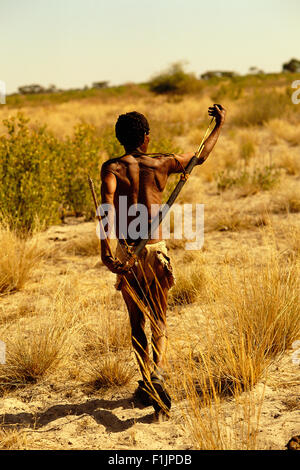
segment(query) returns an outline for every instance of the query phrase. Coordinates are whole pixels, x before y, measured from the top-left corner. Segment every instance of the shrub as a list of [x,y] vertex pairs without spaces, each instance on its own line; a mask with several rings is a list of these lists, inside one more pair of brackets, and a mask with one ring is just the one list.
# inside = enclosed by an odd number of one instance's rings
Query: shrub
[[1,207],[0,216],[8,222],[10,227],[15,229],[19,232],[26,233],[32,232],[36,227],[46,227],[51,224],[59,221],[59,208],[68,208],[76,215],[84,215],[88,218],[95,214],[87,180],[88,174],[99,179],[101,162],[99,138],[94,127],[87,124],[82,123],[75,127],[74,135],[63,140],[58,139],[44,126],[29,126],[29,120],[19,113],[18,116],[4,121],[8,133],[0,138],[0,201]]
[[246,167],[242,170],[233,171],[229,170],[225,170],[217,174],[217,186],[219,190],[224,191],[233,187],[244,188],[244,194],[240,194],[243,195],[254,194],[261,190],[268,190],[274,187],[278,183],[279,177],[279,172],[275,169],[273,165],[269,165],[262,168],[256,168],[251,171]]
[[288,62],[283,64],[282,68],[283,72],[287,72],[298,73],[300,72],[300,60],[293,58]]
[[114,158],[120,156],[124,154],[124,149],[118,141],[115,135],[115,133],[114,129],[110,126],[111,127],[107,127],[102,130],[100,138],[101,138],[101,148],[109,158]]
[[59,203],[59,191],[56,167],[60,148],[59,143],[56,138],[43,127],[29,129],[28,124],[29,120],[21,114],[4,122],[8,134],[0,137],[0,194],[1,216],[8,220],[11,227],[24,232],[32,231],[38,223],[48,224],[57,220],[57,211]]
[[60,166],[61,170],[58,176],[59,180],[59,185],[63,204],[71,209],[76,216],[83,215],[89,219],[94,215],[95,211],[90,193],[87,179],[89,175],[94,178],[99,178],[100,174],[101,160],[99,153],[99,139],[96,134],[96,129],[92,126],[85,123],[82,123],[75,127],[75,131],[72,138],[68,137],[63,143],[63,150],[60,160]]
[[183,64],[179,62],[171,65],[166,71],[159,74],[155,76],[150,80],[149,85],[150,90],[155,93],[160,94],[184,94],[194,92],[202,88],[201,82],[196,78],[194,74],[184,72]]

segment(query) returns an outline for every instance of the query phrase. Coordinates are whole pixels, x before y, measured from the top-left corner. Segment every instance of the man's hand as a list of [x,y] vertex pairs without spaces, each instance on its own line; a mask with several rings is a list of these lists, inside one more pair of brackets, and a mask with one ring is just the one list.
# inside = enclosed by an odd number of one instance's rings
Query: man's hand
[[225,120],[226,112],[225,108],[223,106],[219,104],[215,104],[211,107],[209,107],[208,112],[209,115],[215,118],[217,126],[222,126]]
[[133,256],[123,264],[118,258],[114,258],[111,256],[107,256],[102,259],[104,265],[112,272],[116,274],[126,274],[133,266],[135,262],[135,260]]

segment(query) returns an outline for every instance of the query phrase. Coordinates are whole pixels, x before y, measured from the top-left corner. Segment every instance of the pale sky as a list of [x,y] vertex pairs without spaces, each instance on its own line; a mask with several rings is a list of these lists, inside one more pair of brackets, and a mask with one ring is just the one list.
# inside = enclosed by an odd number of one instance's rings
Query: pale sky
[[15,92],[20,85],[36,83],[46,86],[52,83],[61,88],[90,86],[94,81],[108,80],[112,84],[145,81],[174,62],[184,60],[188,62],[187,70],[200,74],[208,70],[234,70],[240,73],[246,73],[250,66],[257,66],[267,72],[279,72],[283,63],[294,57],[300,58],[300,0],[90,0],[0,0],[0,25],[1,57],[0,80],[6,81],[7,93]]

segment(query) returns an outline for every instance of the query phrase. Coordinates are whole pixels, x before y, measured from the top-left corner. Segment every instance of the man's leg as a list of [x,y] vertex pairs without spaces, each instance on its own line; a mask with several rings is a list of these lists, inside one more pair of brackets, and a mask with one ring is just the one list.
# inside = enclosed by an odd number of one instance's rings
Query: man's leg
[[[151,312],[151,323],[152,338],[153,360],[157,369],[162,371],[165,367],[167,343],[167,321],[166,316],[169,285],[164,275],[157,277],[153,282],[150,288],[151,305],[152,307],[153,313]],[[158,269],[157,275],[160,274]]]
[[[145,332],[145,315],[138,306],[136,302],[133,297],[132,292],[127,290],[127,284],[124,279],[122,287],[122,294],[128,310],[130,320],[131,330],[131,336],[133,348],[138,362],[139,367],[141,371],[144,382],[145,381],[149,380],[150,374],[150,363],[149,350],[147,338]],[[128,276],[127,278],[133,290],[137,293],[137,288],[134,288],[134,282]]]
[[151,383],[155,390],[153,404],[157,418],[161,418],[166,419],[169,415],[169,411],[171,407],[171,398],[165,386],[165,367],[167,343],[167,327],[166,320],[167,300],[169,285],[165,276],[159,276],[160,272],[160,267],[155,271],[158,275],[151,285],[149,296],[151,300],[152,307],[151,318],[152,341],[153,359],[155,366],[154,370],[151,375]]

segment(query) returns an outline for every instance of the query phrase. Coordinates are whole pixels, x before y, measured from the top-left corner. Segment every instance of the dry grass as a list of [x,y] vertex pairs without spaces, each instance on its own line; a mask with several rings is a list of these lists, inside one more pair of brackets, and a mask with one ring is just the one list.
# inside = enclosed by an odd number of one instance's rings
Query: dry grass
[[89,387],[95,390],[103,388],[107,388],[126,385],[131,381],[136,373],[136,370],[132,363],[128,361],[128,355],[117,353],[105,355],[92,362],[88,363],[85,368],[85,380],[88,384]]
[[276,167],[284,170],[287,175],[296,176],[300,175],[300,156],[299,147],[290,148],[285,144],[276,146],[273,153],[274,163]]
[[45,250],[40,246],[37,240],[32,238],[28,239],[24,239],[20,238],[6,226],[0,225],[0,243],[1,247],[0,260],[0,293],[5,294],[22,289],[30,277],[33,271],[39,264],[42,258],[45,254]]
[[71,240],[66,242],[63,246],[61,251],[65,253],[70,254],[76,256],[93,256],[100,255],[100,242],[97,236],[96,231],[93,233],[89,233],[85,236],[78,236]]
[[26,332],[20,330],[15,332],[13,340],[6,339],[7,357],[6,364],[2,365],[0,369],[0,388],[7,389],[23,386],[30,383],[35,383],[57,367],[64,357],[68,350],[68,340],[70,332],[63,324],[57,324],[57,322],[49,322],[47,323],[35,322],[34,328]]
[[111,311],[100,317],[97,322],[85,325],[82,332],[82,338],[84,351],[90,355],[100,356],[112,352],[116,352],[129,349],[131,344],[130,337],[130,330],[128,317],[125,312],[116,313],[116,312]]
[[186,376],[184,380],[185,395],[187,396],[187,405],[182,410],[183,419],[187,429],[190,433],[194,449],[199,450],[255,450],[257,447],[257,437],[259,429],[259,423],[261,408],[263,401],[263,393],[256,397],[249,392],[236,396],[230,405],[221,400],[213,384],[209,390],[202,389],[201,399],[192,379],[193,373],[191,369],[191,373]]
[[182,267],[175,269],[176,283],[170,292],[168,301],[170,306],[191,304],[197,301],[201,297],[201,298],[205,297],[206,291],[206,286],[209,281],[209,277],[207,271],[204,267],[203,263],[204,263],[202,254],[191,254],[192,262]]
[[232,117],[231,122],[239,127],[244,126],[244,127],[253,126],[261,126],[273,119],[283,117],[288,118],[291,113],[296,112],[289,97],[284,93],[264,91],[263,93],[257,93],[252,96],[249,96],[240,101],[240,105]]
[[[189,350],[183,354],[180,346],[173,364],[170,385],[173,394],[180,402],[185,395],[188,403],[182,412],[186,423],[190,430],[196,449],[254,449],[256,438],[262,397],[251,398],[250,392],[256,384],[264,378],[272,361],[286,350],[300,334],[299,296],[299,266],[295,260],[282,265],[280,256],[273,252],[258,271],[251,257],[246,264],[244,274],[237,275],[237,271],[227,267],[223,274],[215,277],[223,279],[221,286],[217,280],[210,283],[211,300],[207,308],[209,316],[199,323],[196,318],[192,322],[194,328],[185,330],[186,339],[190,345]],[[233,396],[232,416],[223,410],[224,396]]]
[[289,237],[288,250],[291,250],[292,252],[293,257],[299,258],[300,254],[300,229],[291,227],[287,232]]
[[293,146],[298,146],[300,141],[300,125],[294,125],[285,120],[281,119],[275,119],[268,122],[267,128],[271,131],[273,136],[283,140]]
[[212,230],[221,231],[238,231],[251,228],[254,225],[253,220],[250,216],[240,211],[227,206],[219,209],[216,212],[213,216],[209,217],[206,223],[206,227],[207,231],[214,231]]
[[296,213],[300,212],[300,189],[299,184],[290,185],[286,184],[283,184],[280,190],[274,193],[272,200],[272,211],[276,213]]
[[27,442],[26,435],[21,429],[21,431],[17,429],[12,429],[0,428],[0,450],[26,450],[27,446]]

